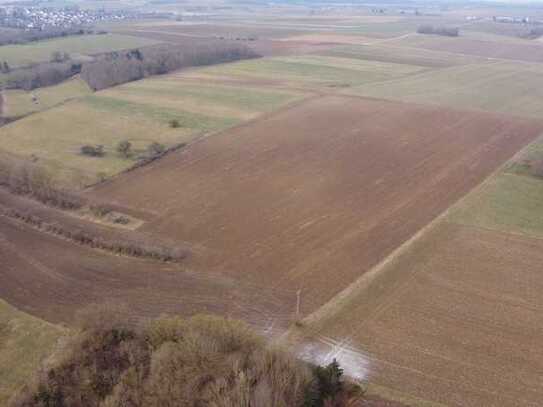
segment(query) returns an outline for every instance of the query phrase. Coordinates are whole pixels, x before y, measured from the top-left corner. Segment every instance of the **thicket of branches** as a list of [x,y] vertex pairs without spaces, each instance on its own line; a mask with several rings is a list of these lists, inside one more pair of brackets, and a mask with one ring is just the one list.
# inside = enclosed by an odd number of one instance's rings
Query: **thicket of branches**
[[19,195],[29,196],[44,204],[62,209],[74,210],[82,208],[86,202],[81,197],[76,194],[71,193],[57,186],[51,174],[42,168],[29,162],[25,162],[5,157],[0,157],[0,186],[4,187],[12,193]]
[[357,387],[343,383],[341,370],[336,362],[326,367],[312,368],[281,350],[270,348],[243,323],[210,316],[199,316],[188,319],[165,317],[153,321],[141,328],[133,328],[120,319],[113,321],[110,307],[102,306],[87,312],[79,318],[83,321],[81,332],[61,350],[59,359],[53,365],[39,371],[34,379],[11,403],[11,407],[148,407],[188,406],[235,407],[312,407],[355,406],[361,395]]

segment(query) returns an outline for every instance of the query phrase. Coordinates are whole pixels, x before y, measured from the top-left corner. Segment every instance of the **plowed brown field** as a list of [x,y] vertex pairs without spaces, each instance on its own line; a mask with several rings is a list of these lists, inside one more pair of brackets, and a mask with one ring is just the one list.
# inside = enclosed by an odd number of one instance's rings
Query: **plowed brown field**
[[543,240],[522,236],[445,223],[441,223],[438,227],[426,234],[401,255],[383,269],[371,285],[349,302],[344,302],[341,309],[319,332],[323,341],[330,336],[339,341],[353,342],[368,360],[369,379],[373,382],[420,398],[453,406],[479,407],[484,406],[540,406],[543,398],[543,355],[540,344],[543,333],[543,302],[541,295],[543,288]]
[[405,37],[397,41],[391,41],[397,45],[418,47],[430,50],[462,54],[497,59],[513,60],[531,62],[543,62],[543,47],[541,43],[527,41],[523,42],[508,43],[507,41],[489,41],[470,38],[451,38],[439,36],[418,35],[414,36]]
[[478,183],[515,152],[539,134],[543,127],[541,122],[510,119],[502,116],[355,98],[330,96],[310,101],[192,145],[187,149],[101,186],[92,193],[99,197],[161,214],[143,226],[145,232],[192,243],[205,248],[204,255],[194,254],[191,259],[190,267],[245,282],[257,283],[290,296],[293,290],[303,289],[302,302],[310,303],[305,310],[312,311],[346,287]]
[[30,228],[22,224],[0,216],[0,297],[20,309],[53,322],[71,322],[75,311],[89,304],[116,301],[128,305],[134,316],[156,316],[162,313],[174,313],[185,315],[207,312],[241,318],[264,330],[274,322],[274,328],[286,326],[294,309],[295,293],[276,293],[266,287],[232,280],[221,276],[187,270],[181,265],[167,264],[116,256],[86,248]]

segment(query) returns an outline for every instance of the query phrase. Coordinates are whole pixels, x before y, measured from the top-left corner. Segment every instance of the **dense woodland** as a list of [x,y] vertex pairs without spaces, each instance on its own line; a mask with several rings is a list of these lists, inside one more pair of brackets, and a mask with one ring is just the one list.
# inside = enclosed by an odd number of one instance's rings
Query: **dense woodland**
[[110,52],[94,56],[94,60],[89,62],[82,62],[72,61],[68,54],[58,52],[53,54],[50,61],[14,69],[3,63],[0,66],[5,89],[19,89],[30,90],[42,87],[55,85],[79,73],[92,89],[99,90],[153,75],[162,74],[186,67],[208,65],[257,57],[258,55],[247,46],[218,40],[204,40],[185,45],[158,45],[123,51]]

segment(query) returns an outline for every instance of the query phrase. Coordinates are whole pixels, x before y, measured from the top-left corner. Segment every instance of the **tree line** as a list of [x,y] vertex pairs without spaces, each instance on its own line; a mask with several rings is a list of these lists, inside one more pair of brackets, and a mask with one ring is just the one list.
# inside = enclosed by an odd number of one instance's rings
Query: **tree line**
[[207,65],[258,57],[259,56],[246,45],[214,40],[196,41],[190,45],[157,45],[124,51],[111,52],[95,55],[93,61],[85,62],[72,61],[67,53],[60,51],[54,52],[51,56],[50,61],[17,68],[10,67],[7,62],[0,61],[0,77],[4,89],[17,89],[32,90],[37,88],[55,85],[79,73],[92,89],[99,90],[153,75],[162,74],[185,67]]

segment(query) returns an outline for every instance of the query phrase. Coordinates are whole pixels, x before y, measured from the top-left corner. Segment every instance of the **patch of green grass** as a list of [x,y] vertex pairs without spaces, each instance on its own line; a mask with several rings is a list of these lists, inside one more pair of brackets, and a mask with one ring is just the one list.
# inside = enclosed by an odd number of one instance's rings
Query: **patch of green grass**
[[0,405],[6,405],[9,399],[31,376],[39,367],[41,362],[50,355],[61,337],[69,333],[66,329],[46,322],[19,311],[0,299]]
[[543,184],[543,180],[533,177],[506,173],[502,173],[490,179],[477,190],[472,193],[451,211],[448,220],[455,223],[471,225],[501,231],[526,234],[538,237],[543,237]]
[[476,109],[522,116],[540,118],[543,112],[543,67],[534,64],[514,63],[487,63],[469,65],[429,71],[403,78],[392,80],[382,83],[369,84],[361,87],[351,89],[347,91],[360,95],[408,102],[429,104],[466,109]]
[[319,56],[267,58],[246,61],[207,68],[202,72],[224,75],[236,75],[256,77],[265,79],[272,78],[287,81],[306,83],[329,84],[342,84],[352,86],[385,80],[419,71],[420,67],[398,64],[373,61],[367,61],[342,58]]
[[91,90],[83,80],[78,78],[66,81],[58,85],[36,89],[32,91],[14,90],[10,90],[4,91],[5,102],[4,109],[4,117],[19,117],[47,109],[71,99],[76,98],[90,94]]
[[283,91],[279,91],[236,86],[188,84],[181,81],[169,80],[157,80],[151,79],[133,83],[115,88],[112,93],[122,96],[124,93],[149,96],[151,101],[155,98],[169,98],[180,101],[180,105],[187,99],[200,104],[239,109],[248,112],[265,112],[273,110],[289,102],[302,97],[299,93]]
[[84,103],[97,110],[133,117],[135,116],[160,122],[166,124],[173,120],[179,120],[180,127],[200,131],[211,131],[231,126],[237,124],[238,120],[227,118],[221,119],[184,111],[165,108],[150,104],[136,103],[118,98],[94,95],[90,95],[83,99]]
[[42,41],[32,42],[25,44],[0,46],[0,61],[6,61],[13,67],[31,64],[50,60],[52,53],[56,51],[66,52],[71,55],[73,59],[77,59],[81,56],[86,56],[99,53],[125,49],[135,48],[158,43],[158,41],[144,38],[115,34],[105,34],[103,35],[94,35],[72,36]]

